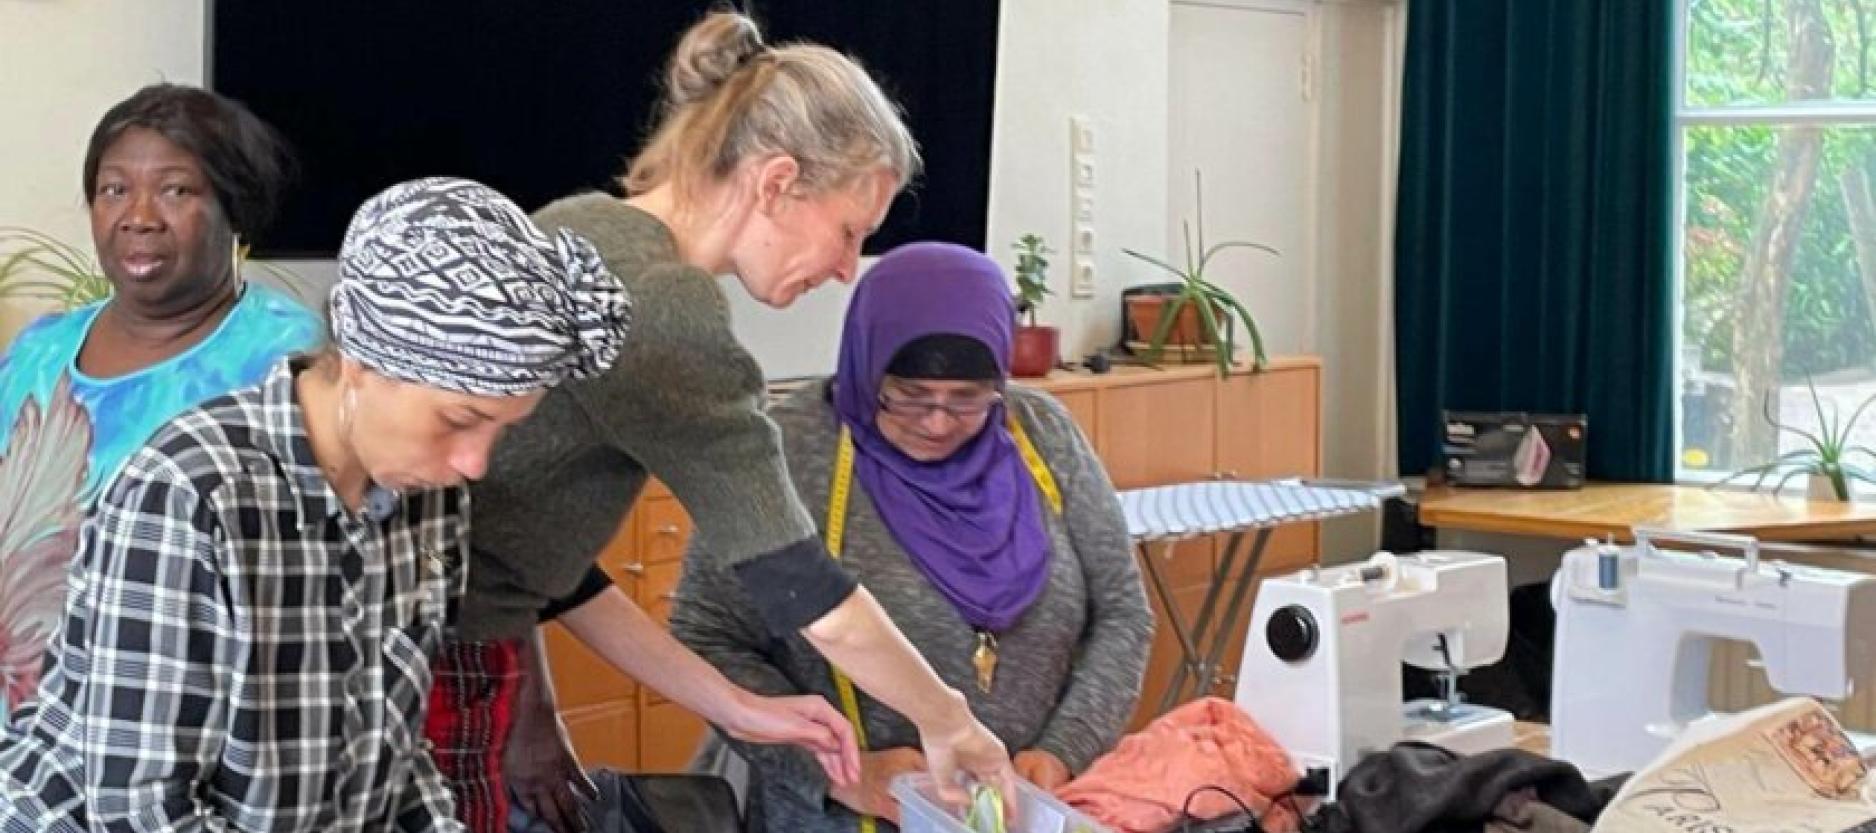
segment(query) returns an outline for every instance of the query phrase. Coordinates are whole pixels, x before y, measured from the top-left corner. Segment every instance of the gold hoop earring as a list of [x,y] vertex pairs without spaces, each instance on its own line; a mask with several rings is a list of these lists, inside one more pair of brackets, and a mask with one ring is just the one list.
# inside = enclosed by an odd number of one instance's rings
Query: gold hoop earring
[[242,276],[242,271],[249,249],[241,241],[239,235],[234,235],[232,240],[231,253],[232,274],[238,279]]

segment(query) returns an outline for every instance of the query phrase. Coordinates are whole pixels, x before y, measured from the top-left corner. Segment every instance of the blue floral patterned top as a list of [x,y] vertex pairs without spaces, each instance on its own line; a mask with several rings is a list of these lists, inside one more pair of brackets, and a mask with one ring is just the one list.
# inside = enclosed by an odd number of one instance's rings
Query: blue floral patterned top
[[107,379],[94,378],[77,369],[77,356],[105,302],[38,319],[22,331],[0,360],[0,707],[31,697],[46,644],[62,608],[66,567],[77,546],[83,515],[123,462],[161,426],[190,407],[233,390],[258,384],[281,357],[313,348],[320,343],[324,326],[315,314],[280,291],[251,282],[215,331],[185,352],[139,371]]

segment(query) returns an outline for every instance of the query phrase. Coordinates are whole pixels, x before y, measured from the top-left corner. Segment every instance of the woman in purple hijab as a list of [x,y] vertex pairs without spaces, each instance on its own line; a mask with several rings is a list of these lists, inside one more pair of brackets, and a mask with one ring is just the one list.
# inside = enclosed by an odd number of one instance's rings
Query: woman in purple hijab
[[[974,714],[1012,750],[1018,774],[1052,790],[1068,780],[1116,743],[1138,698],[1153,622],[1112,485],[1065,409],[1050,395],[1007,383],[1014,311],[1006,279],[992,259],[965,247],[925,242],[888,252],[860,281],[848,308],[836,377],[804,388],[773,408],[796,488],[819,522],[830,551],[874,596],[945,681],[966,693]],[[898,812],[888,790],[892,777],[923,769],[916,732],[906,719],[862,695],[853,699],[863,739],[863,778],[852,787],[830,787],[811,757],[791,749],[726,742],[753,770],[751,795],[771,831],[858,831],[866,815],[892,823]],[[673,633],[739,684],[763,693],[819,693],[841,705],[844,687],[822,657],[803,639],[769,640],[739,584],[704,550],[688,555],[671,620]]]

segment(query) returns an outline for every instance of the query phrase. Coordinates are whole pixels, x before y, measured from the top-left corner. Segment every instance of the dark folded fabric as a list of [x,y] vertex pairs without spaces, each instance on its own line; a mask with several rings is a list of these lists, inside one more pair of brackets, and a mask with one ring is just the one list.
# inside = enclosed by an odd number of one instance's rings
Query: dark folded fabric
[[1339,785],[1337,803],[1324,808],[1318,818],[1320,829],[1329,833],[1480,833],[1501,799],[1515,790],[1531,789],[1534,799],[1591,825],[1614,794],[1605,784],[1592,789],[1573,765],[1512,748],[1467,757],[1423,743],[1404,743],[1357,763]]
[[1543,803],[1535,798],[1530,789],[1509,792],[1494,808],[1492,818],[1484,824],[1484,833],[1590,833],[1589,823]]

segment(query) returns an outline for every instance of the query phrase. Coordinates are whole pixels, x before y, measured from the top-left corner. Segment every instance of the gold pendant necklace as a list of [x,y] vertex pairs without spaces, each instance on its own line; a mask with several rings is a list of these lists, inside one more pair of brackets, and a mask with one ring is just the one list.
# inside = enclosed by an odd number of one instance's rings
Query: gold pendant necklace
[[991,693],[996,668],[998,661],[996,637],[987,630],[977,629],[977,644],[972,656],[972,661],[976,671],[976,680],[979,690],[986,694]]

